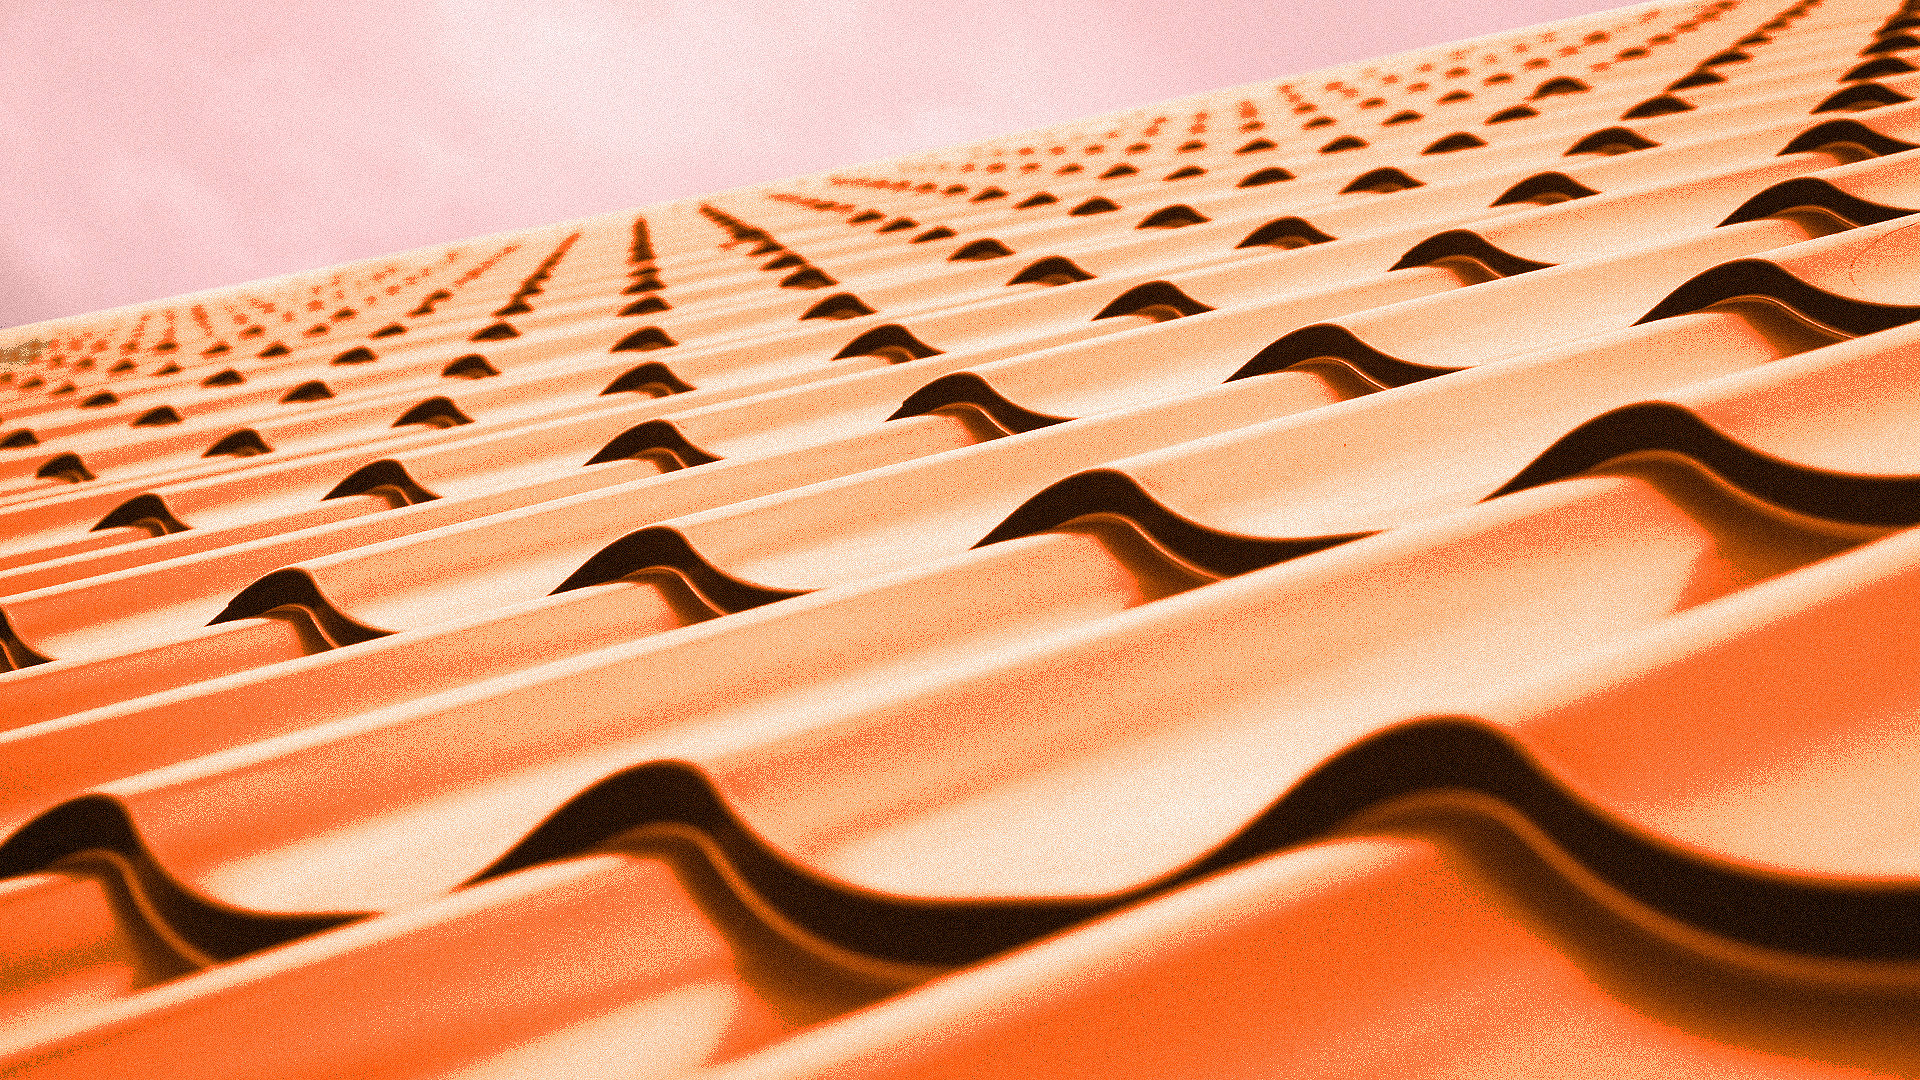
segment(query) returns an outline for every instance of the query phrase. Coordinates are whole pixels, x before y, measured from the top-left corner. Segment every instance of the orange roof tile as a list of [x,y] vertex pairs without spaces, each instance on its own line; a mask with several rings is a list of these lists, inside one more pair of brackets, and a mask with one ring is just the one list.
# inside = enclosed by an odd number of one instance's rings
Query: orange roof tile
[[1920,239],[1920,93],[1913,3],[1805,0],[1779,11],[1720,1],[1641,6],[838,171],[7,331],[0,347],[0,1072],[30,1077],[207,1076],[1220,1077],[1286,1075],[1916,1075],[1920,897],[1908,621],[1920,558]]

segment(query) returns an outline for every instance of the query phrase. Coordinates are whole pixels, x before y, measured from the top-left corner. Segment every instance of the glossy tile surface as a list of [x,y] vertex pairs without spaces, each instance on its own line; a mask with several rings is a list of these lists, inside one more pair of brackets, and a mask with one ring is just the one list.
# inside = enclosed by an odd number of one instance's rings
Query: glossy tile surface
[[1807,0],[1783,10],[1718,1],[1624,10],[882,163],[7,331],[0,373],[0,1072],[30,1077],[223,1077],[1882,1076],[1920,1075],[1920,824],[1906,796],[1920,772],[1909,626],[1920,588],[1920,66],[1920,11],[1875,0]]

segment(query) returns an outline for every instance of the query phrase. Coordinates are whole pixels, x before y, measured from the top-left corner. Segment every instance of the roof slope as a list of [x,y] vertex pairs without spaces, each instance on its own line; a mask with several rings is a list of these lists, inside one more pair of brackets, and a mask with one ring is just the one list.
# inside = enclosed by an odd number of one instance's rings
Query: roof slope
[[19,1076],[350,1076],[1102,1077],[1920,1074],[1920,826],[1907,793],[1920,767],[1910,618],[1920,590],[1920,136],[1920,5],[1806,0],[1782,11],[1717,1],[1634,8],[908,158],[9,331],[0,354],[0,669],[0,1071]]

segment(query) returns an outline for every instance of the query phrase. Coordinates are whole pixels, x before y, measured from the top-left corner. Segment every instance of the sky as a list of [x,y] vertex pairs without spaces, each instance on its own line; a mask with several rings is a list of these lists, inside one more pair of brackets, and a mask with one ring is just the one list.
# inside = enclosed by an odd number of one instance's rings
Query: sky
[[1302,0],[1288,4],[1250,0],[952,0],[942,3],[819,0],[807,5],[746,0],[344,0],[266,4],[253,0],[10,0],[0,8],[0,40],[8,44],[0,108],[0,326],[10,326],[908,153],[1619,6],[1609,0]]

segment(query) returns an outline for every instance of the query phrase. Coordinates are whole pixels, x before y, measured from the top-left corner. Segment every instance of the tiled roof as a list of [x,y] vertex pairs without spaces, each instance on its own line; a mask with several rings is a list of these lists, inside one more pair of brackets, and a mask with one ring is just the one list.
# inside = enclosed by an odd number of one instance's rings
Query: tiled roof
[[1919,692],[1920,342],[1920,6],[1876,0],[1717,1],[1628,9],[898,160],[7,331],[0,378],[0,1075],[40,1077],[663,1077],[1847,1076],[1920,1074]]

